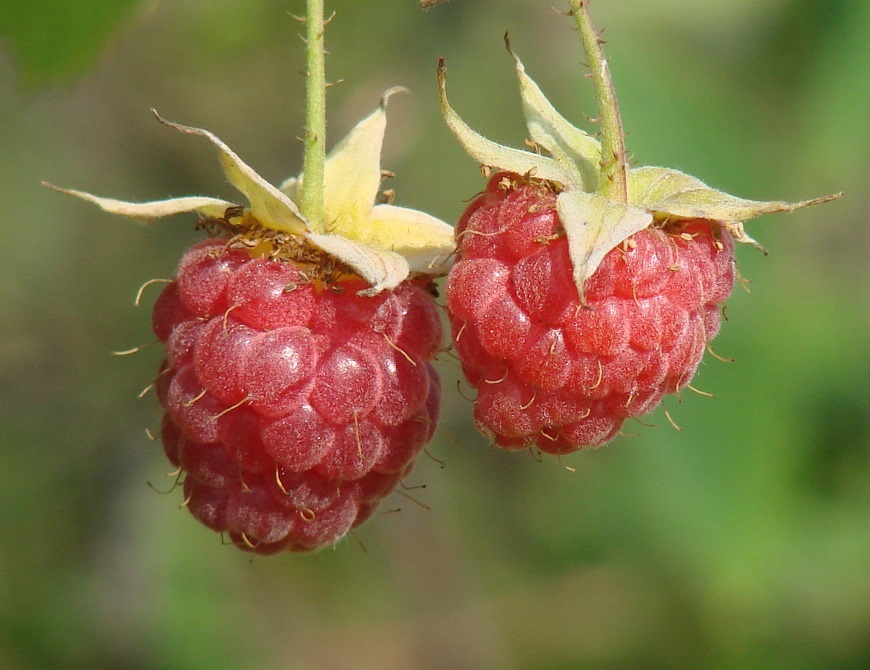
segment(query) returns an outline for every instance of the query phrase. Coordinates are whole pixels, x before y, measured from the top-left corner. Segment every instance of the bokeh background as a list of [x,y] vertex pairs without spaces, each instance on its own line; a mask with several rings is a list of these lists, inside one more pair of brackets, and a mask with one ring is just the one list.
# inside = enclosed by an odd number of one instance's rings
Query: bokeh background
[[[278,181],[300,169],[304,56],[290,12],[304,13],[302,0],[1,0],[0,23],[0,667],[14,669],[446,669],[702,668],[859,670],[870,667],[870,198],[870,4],[864,0],[596,0],[592,10],[604,34],[635,162],[670,165],[747,198],[800,199],[843,190],[848,196],[821,208],[755,220],[750,231],[772,254],[739,248],[740,269],[753,291],[735,290],[715,350],[733,365],[708,356],[695,384],[716,399],[689,394],[667,402],[679,432],[658,412],[606,448],[557,460],[491,450],[470,424],[470,404],[455,391],[460,370],[448,355],[441,358],[445,397],[440,433],[408,481],[418,502],[392,497],[375,519],[334,548],[305,556],[252,557],[227,546],[178,507],[183,496],[164,475],[170,468],[144,431],[160,424],[156,400],[136,395],[151,380],[161,357],[156,347],[123,358],[109,353],[152,341],[148,307],[133,307],[135,291],[148,278],[170,276],[181,253],[196,236],[185,216],[144,227],[40,187],[41,180],[132,200],[198,193],[234,198],[206,142],[162,128],[147,110],[216,132],[266,177]],[[501,43],[506,30],[529,71],[564,114],[580,122],[596,113],[576,33],[550,3],[531,0],[455,0],[424,13],[413,0],[327,1],[337,14],[328,31],[330,94],[330,133],[335,140],[372,109],[385,88],[402,83],[414,92],[392,100],[384,166],[396,172],[397,201],[453,222],[484,181],[439,120],[435,80],[436,58],[447,58],[451,101],[466,120],[491,138],[520,147],[525,136],[512,64]]]

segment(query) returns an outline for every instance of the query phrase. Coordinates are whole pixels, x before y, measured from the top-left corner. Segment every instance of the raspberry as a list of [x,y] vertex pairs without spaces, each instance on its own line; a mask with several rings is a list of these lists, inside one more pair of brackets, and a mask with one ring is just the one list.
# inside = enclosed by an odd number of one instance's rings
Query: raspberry
[[[380,155],[386,124],[386,104],[396,88],[386,91],[377,109],[357,124],[323,161],[311,142],[313,161],[304,160],[320,188],[302,189],[304,174],[275,186],[267,182],[212,132],[157,119],[181,133],[206,138],[216,149],[226,178],[245,196],[248,206],[210,197],[190,196],[147,202],[129,202],[46,185],[122,216],[156,219],[184,212],[196,212],[200,228],[229,239],[209,239],[193,246],[180,261],[175,279],[166,285],[153,307],[153,330],[167,351],[153,388],[166,411],[160,433],[167,459],[184,475],[185,505],[203,525],[227,535],[238,548],[263,554],[312,550],[333,543],[369,517],[412,467],[421,448],[432,439],[439,411],[440,385],[431,361],[441,346],[441,322],[432,297],[434,277],[446,275],[453,246],[453,227],[425,213],[392,204],[393,194],[379,196],[381,178]],[[314,105],[309,120],[320,121]]]
[[208,239],[192,247],[181,260],[176,279],[167,285],[153,305],[153,331],[168,347],[157,385],[158,396],[166,411],[160,433],[168,459],[183,471],[186,506],[203,525],[227,535],[238,548],[268,555],[282,551],[307,551],[331,544],[368,518],[412,467],[420,450],[432,437],[439,410],[440,386],[430,360],[441,344],[440,322],[426,280],[407,280],[394,289],[366,298],[356,294],[367,285],[358,279],[326,284],[311,281],[296,262],[254,257],[246,248],[229,245],[226,240]]
[[552,106],[505,39],[507,49],[514,60],[532,152],[499,145],[471,129],[450,106],[446,93],[446,64],[439,62],[438,79],[442,116],[455,137],[486,173],[496,172],[484,192],[469,205],[456,227],[456,261],[447,280],[447,305],[456,350],[469,383],[478,390],[474,413],[478,427],[504,449],[512,450],[534,445],[544,452],[561,454],[610,442],[627,419],[653,410],[667,393],[677,393],[691,382],[708,342],[719,332],[721,306],[734,285],[733,240],[758,245],[744,231],[744,221],[767,213],[786,212],[836,199],[841,193],[796,203],[753,201],[729,195],[675,169],[629,166],[617,101],[600,36],[592,24],[588,2],[571,0],[571,16],[581,37],[599,107],[600,140],[575,127]]
[[666,393],[676,393],[688,385],[697,368],[707,342],[719,332],[720,304],[729,294],[734,282],[733,246],[730,237],[705,220],[640,230],[610,252],[584,286],[586,302],[582,305],[572,278],[568,244],[556,207],[556,196],[546,185],[501,172],[492,177],[485,192],[472,202],[457,224],[458,256],[447,280],[446,297],[456,347],[467,379],[478,391],[474,414],[477,425],[505,449],[520,449],[532,443],[544,452],[558,454],[603,444],[615,436],[626,419],[652,411]]

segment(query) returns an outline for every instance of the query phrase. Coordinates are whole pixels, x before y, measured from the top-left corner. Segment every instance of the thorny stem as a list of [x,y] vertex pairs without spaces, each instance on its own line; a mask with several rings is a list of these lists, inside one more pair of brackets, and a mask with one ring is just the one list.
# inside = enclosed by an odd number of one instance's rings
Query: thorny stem
[[301,213],[307,220],[314,230],[324,230],[324,170],[326,151],[326,94],[324,34],[325,30],[324,15],[324,0],[306,0],[306,52],[307,62],[306,85],[306,125],[305,129],[303,171],[299,206]]
[[569,0],[572,12],[578,27],[590,69],[598,103],[602,131],[601,154],[601,177],[599,189],[600,194],[618,202],[627,203],[627,163],[623,129],[614,87],[607,60],[603,53],[601,35],[594,27],[589,11],[590,0]]

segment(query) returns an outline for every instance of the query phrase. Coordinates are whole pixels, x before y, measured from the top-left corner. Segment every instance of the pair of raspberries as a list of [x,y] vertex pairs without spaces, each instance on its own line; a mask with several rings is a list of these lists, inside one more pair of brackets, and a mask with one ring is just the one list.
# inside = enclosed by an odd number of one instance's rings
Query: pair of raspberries
[[[268,183],[209,131],[163,122],[181,132],[207,138],[216,148],[227,179],[247,197],[248,207],[208,197],[187,197],[149,203],[130,203],[66,190],[113,213],[148,218],[195,211],[212,237],[191,247],[153,306],[153,328],[167,354],[153,387],[166,412],[160,433],[167,457],[184,478],[185,506],[204,525],[227,536],[238,548],[263,554],[311,550],[332,544],[372,515],[381,500],[398,486],[436,430],[441,390],[432,359],[444,349],[434,277],[446,275],[446,306],[454,348],[468,383],[475,388],[474,423],[498,446],[509,451],[532,448],[559,455],[612,441],[627,418],[642,416],[689,385],[707,345],[720,329],[721,307],[735,285],[734,241],[750,242],[742,223],[758,215],[816,204],[837,196],[796,203],[749,201],[717,191],[674,169],[628,167],[615,104],[600,141],[570,124],[549,103],[513,53],[533,152],[495,145],[466,126],[447,103],[443,62],[438,71],[444,120],[468,153],[494,175],[453,228],[424,213],[378,202],[386,100],[332,151],[324,163],[323,222],[301,215],[301,177],[276,187]],[[581,27],[606,97],[609,74],[587,14],[581,14]]]
[[[305,277],[294,262],[253,257],[249,250],[216,237],[197,244],[183,256],[175,280],[164,288],[153,309],[153,328],[168,353],[155,387],[166,413],[161,436],[169,460],[185,472],[184,489],[188,510],[207,527],[225,532],[238,547],[260,553],[311,550],[334,542],[371,515],[381,499],[398,485],[436,429],[440,392],[438,377],[430,362],[442,348],[442,330],[430,280],[407,280],[394,289],[366,298],[356,293],[366,285],[356,278],[324,285]],[[549,185],[501,172],[469,207],[457,225],[457,257],[446,283],[447,308],[455,347],[468,382],[478,390],[473,412],[478,427],[504,449],[526,449],[532,444],[545,453],[560,454],[603,444],[615,437],[626,418],[651,412],[665,394],[677,392],[690,382],[708,342],[719,331],[720,307],[735,283],[732,239],[710,221],[696,220],[642,230],[612,250],[586,284],[583,305],[574,286],[567,244]]]

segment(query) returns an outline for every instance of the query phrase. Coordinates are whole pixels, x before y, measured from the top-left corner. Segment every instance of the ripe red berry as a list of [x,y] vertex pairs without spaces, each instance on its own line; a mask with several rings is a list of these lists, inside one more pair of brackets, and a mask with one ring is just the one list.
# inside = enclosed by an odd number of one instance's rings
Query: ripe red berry
[[469,383],[477,389],[474,414],[478,427],[504,449],[521,449],[533,444],[546,453],[559,454],[606,443],[616,435],[626,418],[643,415],[656,407],[665,394],[679,392],[692,380],[708,341],[718,334],[721,304],[730,293],[735,279],[731,236],[710,221],[694,220],[642,229],[610,251],[584,286],[585,304],[581,303],[573,278],[567,239],[558,214],[552,185],[501,172],[491,179],[485,192],[470,204],[457,225],[458,255],[447,281],[446,296],[456,349]]
[[284,550],[305,551],[331,544],[368,518],[411,468],[420,450],[433,437],[441,394],[438,379],[429,362],[441,341],[441,327],[427,280],[405,281],[394,290],[363,298],[356,293],[367,286],[362,280],[312,281],[296,262],[254,257],[247,248],[231,246],[223,239],[209,239],[193,246],[180,261],[177,278],[166,286],[153,306],[153,331],[167,345],[167,357],[156,384],[159,399],[166,410],[161,436],[168,459],[183,471],[186,506],[201,523],[225,534],[241,549],[267,554]]
[[545,452],[560,454],[609,442],[627,419],[654,410],[665,394],[678,392],[691,382],[707,344],[720,330],[720,306],[732,290],[734,279],[733,240],[758,245],[744,231],[744,221],[767,213],[785,212],[834,199],[838,194],[795,203],[753,201],[729,195],[675,169],[629,166],[616,97],[600,37],[589,16],[589,3],[571,0],[571,13],[582,40],[599,107],[600,141],[572,124],[551,105],[504,38],[516,68],[532,152],[495,144],[469,127],[450,106],[446,93],[446,64],[439,62],[438,77],[441,107],[445,122],[464,148],[487,172],[497,171],[484,192],[466,210],[456,228],[457,256],[447,282],[447,304],[455,346],[470,384],[478,390],[474,411],[477,426],[504,449],[520,449],[533,444]]
[[[180,261],[175,279],[167,284],[153,307],[153,330],[167,352],[154,386],[166,412],[160,433],[167,457],[184,478],[185,506],[206,526],[227,535],[239,548],[265,554],[283,551],[307,551],[333,543],[367,519],[410,470],[421,448],[432,439],[439,411],[440,385],[431,361],[441,345],[441,324],[432,295],[434,277],[445,275],[453,246],[453,227],[423,212],[379,201],[381,147],[386,126],[386,100],[399,89],[388,90],[375,111],[358,123],[319,165],[320,187],[304,193],[302,176],[286,180],[279,188],[267,182],[215,135],[206,130],[158,120],[184,134],[204,137],[216,148],[226,178],[244,194],[249,206],[209,197],[192,196],[133,203],[52,186],[116,214],[152,220],[183,212],[197,212],[201,228],[228,239],[209,239],[193,246]],[[306,202],[305,215],[296,201]]]

